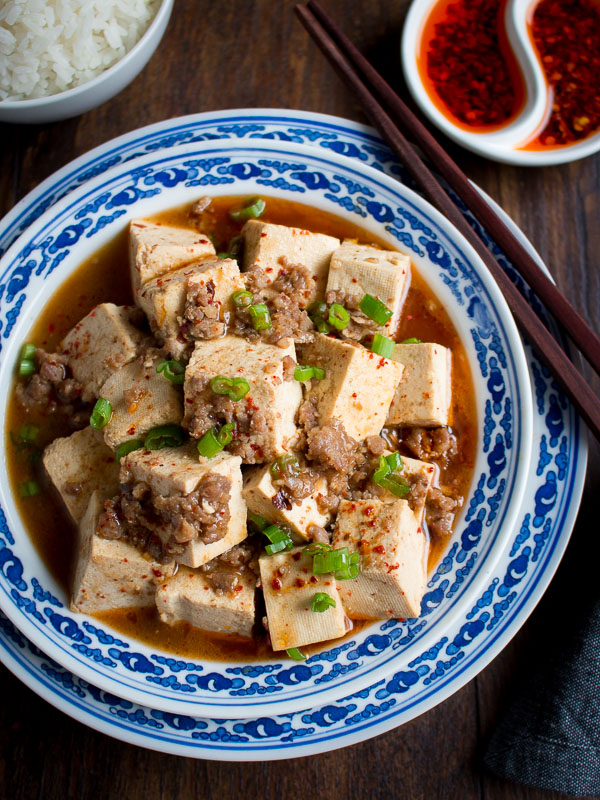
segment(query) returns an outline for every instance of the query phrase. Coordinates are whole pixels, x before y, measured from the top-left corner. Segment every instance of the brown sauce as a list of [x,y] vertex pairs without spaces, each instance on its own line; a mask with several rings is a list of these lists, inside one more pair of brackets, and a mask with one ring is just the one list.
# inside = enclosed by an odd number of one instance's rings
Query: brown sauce
[[[10,433],[17,434],[27,421],[40,426],[37,442],[42,449],[58,436],[65,436],[73,432],[56,418],[26,413],[11,391],[5,424],[5,436],[8,472],[23,525],[44,562],[68,595],[70,590],[71,570],[75,556],[76,530],[56,492],[37,468],[41,493],[33,498],[20,498],[17,486],[32,477],[33,465],[21,456],[11,442]],[[473,386],[467,356],[446,311],[413,266],[411,284],[405,303],[397,339],[413,337],[438,343],[451,349],[453,358],[451,423],[458,441],[458,454],[440,477],[440,482],[452,486],[456,494],[466,497],[472,476],[477,442],[477,424]],[[129,276],[126,227],[120,234],[81,265],[50,299],[26,338],[50,352],[59,350],[61,341],[68,331],[96,305],[103,302],[128,304],[132,302]],[[161,622],[154,608],[146,609],[121,609],[95,614],[99,620],[124,634],[158,648],[183,656],[211,660],[264,660],[281,658],[281,654],[273,653],[263,638],[250,642],[197,630],[186,623],[169,626]],[[305,228],[312,231],[388,247],[370,233],[341,218],[298,203],[269,198],[263,220],[274,223]],[[239,226],[231,221],[227,210],[240,205],[242,198],[222,197],[213,200],[215,246],[218,252],[226,249],[231,238],[239,233]],[[188,225],[189,205],[156,214],[154,219],[169,224]],[[431,571],[446,549],[447,539],[434,539],[430,542],[429,567]],[[308,654],[319,651],[333,643],[325,642],[302,650]],[[356,620],[350,636],[371,623]]]

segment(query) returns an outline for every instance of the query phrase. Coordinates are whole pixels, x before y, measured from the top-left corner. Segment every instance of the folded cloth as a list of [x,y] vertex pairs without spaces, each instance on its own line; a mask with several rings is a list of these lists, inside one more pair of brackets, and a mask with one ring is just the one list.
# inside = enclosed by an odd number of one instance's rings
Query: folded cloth
[[485,764],[493,772],[512,781],[577,797],[600,795],[600,581],[598,576],[597,535],[592,508],[585,523],[580,518],[565,560],[542,603],[529,624],[534,626],[532,646],[525,663],[517,664],[523,668],[523,680],[505,715],[493,732],[484,757]]

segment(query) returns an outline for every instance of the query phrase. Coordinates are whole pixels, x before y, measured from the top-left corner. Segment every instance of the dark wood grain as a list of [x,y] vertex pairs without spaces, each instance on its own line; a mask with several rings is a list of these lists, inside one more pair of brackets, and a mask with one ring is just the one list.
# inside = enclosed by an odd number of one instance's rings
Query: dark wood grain
[[[477,678],[444,703],[395,731],[343,750],[292,761],[250,764],[198,761],[157,754],[115,741],[83,726],[46,704],[1,667],[3,692],[0,707],[0,797],[15,800],[105,799],[148,800],[225,799],[243,797],[302,799],[328,797],[423,800],[558,800],[559,795],[520,787],[493,778],[481,767],[481,754],[488,735],[521,673],[529,668],[541,630],[554,618],[565,587],[579,572],[579,555],[597,524],[596,499],[600,484],[600,469],[594,449],[584,499],[570,552],[546,597],[515,639]],[[53,171],[87,150],[127,131],[164,118],[198,111],[249,106],[301,108],[362,120],[360,111],[293,16],[293,0],[231,0],[226,4],[198,0],[178,0],[164,41],[142,74],[115,99],[81,117],[47,126],[0,126],[0,212],[4,213],[21,197]],[[597,331],[600,327],[600,231],[599,220],[600,157],[556,168],[528,170],[493,164],[448,144],[459,165],[505,208],[554,268],[556,282]],[[396,89],[403,88],[398,57],[400,32],[408,0],[323,0],[323,4]]]

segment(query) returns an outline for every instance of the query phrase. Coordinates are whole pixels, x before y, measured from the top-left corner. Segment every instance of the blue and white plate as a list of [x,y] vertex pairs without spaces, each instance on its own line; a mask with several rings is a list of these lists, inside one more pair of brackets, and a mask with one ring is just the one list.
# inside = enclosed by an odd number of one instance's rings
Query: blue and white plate
[[[317,657],[304,665],[279,664],[269,669],[192,665],[145,653],[139,644],[110,641],[110,633],[57,605],[47,578],[27,574],[27,559],[15,560],[9,551],[20,553],[24,542],[12,543],[5,529],[0,558],[4,579],[2,591],[16,602],[8,604],[19,626],[28,634],[33,627],[37,642],[64,664],[74,659],[80,679],[55,666],[6,623],[3,639],[7,664],[48,699],[99,728],[147,745],[208,757],[254,758],[283,757],[341,746],[393,727],[443,699],[474,675],[518,628],[545,587],[565,546],[578,504],[585,464],[585,451],[574,414],[538,364],[528,355],[536,390],[533,420],[534,469],[525,480],[526,467],[510,461],[525,437],[513,412],[506,414],[510,371],[508,361],[500,382],[487,359],[499,357],[494,335],[481,339],[482,317],[474,293],[466,306],[475,310],[467,334],[471,349],[488,354],[475,363],[490,373],[477,383],[486,387],[480,401],[483,442],[488,442],[483,487],[474,486],[472,509],[430,585],[428,613],[420,623],[386,623],[343,645],[343,652]],[[399,176],[401,170],[371,131],[345,121],[294,112],[229,112],[165,122],[100,148],[45,183],[11,213],[1,242],[6,243],[24,221],[85,180],[85,176],[146,152],[187,140],[241,137],[313,141],[321,152],[313,158],[302,150],[303,170],[286,149],[278,148],[287,157],[274,158],[273,148],[260,176],[246,176],[243,187],[227,191],[268,193],[269,181],[277,181],[278,196],[288,191],[302,201],[311,181],[321,183],[320,208],[346,197],[352,213],[383,208],[382,198],[367,194],[375,188],[369,173],[349,184],[348,163],[330,160],[332,150]],[[423,231],[414,213],[414,209],[388,222],[388,240],[410,248],[411,243],[437,258],[437,295],[451,297],[461,282],[445,270],[438,246],[451,247],[443,240],[431,242],[432,219]],[[489,464],[500,465],[497,509],[503,515],[510,469],[525,494],[517,526],[506,521],[493,542],[485,525],[492,511],[487,500],[476,503],[493,471]],[[167,191],[176,174],[165,170],[162,152],[158,172],[153,158],[129,166],[155,164],[154,172],[137,173],[135,189]],[[9,293],[23,320],[28,311],[29,298],[16,305],[27,278],[9,273],[2,278],[2,313]],[[239,165],[240,142],[231,142],[226,161],[184,180],[231,177],[226,168]],[[192,719],[201,705],[219,708],[208,713],[231,717],[269,714],[264,719],[226,723]],[[156,690],[165,686],[187,687],[182,705],[173,705],[171,694],[159,695],[161,712],[131,705],[138,695],[146,705],[158,707]],[[326,704],[327,710],[278,719],[272,716],[281,708],[299,707],[308,704]],[[104,230],[97,221],[110,215],[101,204],[77,219],[93,218],[79,237]],[[92,688],[94,682],[113,689],[124,673],[127,701]],[[348,701],[332,702],[341,695],[366,685],[376,683]],[[499,434],[504,435],[504,460],[492,455]],[[5,359],[14,335],[10,330],[1,357]],[[11,292],[8,277],[23,283]],[[362,218],[365,227],[374,226],[368,216]],[[149,740],[139,731],[153,729]],[[101,664],[105,657],[116,665]],[[492,416],[496,404],[501,416]]]

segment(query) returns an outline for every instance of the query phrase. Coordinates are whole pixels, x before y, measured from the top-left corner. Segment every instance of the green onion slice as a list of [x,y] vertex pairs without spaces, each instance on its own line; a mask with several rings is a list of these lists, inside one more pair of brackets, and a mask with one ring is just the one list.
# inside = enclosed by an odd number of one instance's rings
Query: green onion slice
[[351,554],[350,553],[348,566],[336,571],[335,576],[336,580],[347,580],[354,579],[358,576],[360,569],[359,565],[361,558],[360,553],[355,552]]
[[25,423],[22,427],[18,437],[24,442],[34,442],[39,432],[39,427],[31,423]]
[[217,429],[211,428],[203,435],[197,443],[197,449],[200,455],[207,458],[211,458],[213,457],[223,450],[224,446],[219,442],[218,435],[215,431]]
[[297,648],[291,648],[286,650],[287,655],[293,660],[302,661],[306,660],[306,656]]
[[265,201],[259,197],[253,197],[241,209],[228,212],[234,221],[239,222],[254,218],[258,218],[263,214],[266,207]]
[[111,418],[113,409],[111,403],[106,399],[101,397],[97,401],[92,411],[89,422],[91,427],[96,430],[102,430],[109,422]]
[[411,337],[404,340],[402,340],[401,344],[418,344],[423,342],[419,339],[415,337]]
[[262,532],[269,540],[270,544],[265,547],[266,552],[271,555],[281,551],[291,549],[293,545],[289,532],[273,524],[265,528]]
[[308,365],[297,365],[294,372],[294,377],[296,381],[302,382],[314,378],[321,380],[325,378],[326,373],[325,369]]
[[285,454],[278,457],[270,466],[270,470],[272,477],[279,479],[283,477],[287,474],[298,474],[300,469],[298,459],[291,454]]
[[386,358],[391,358],[393,353],[395,344],[393,340],[380,334],[376,333],[373,338],[373,341],[371,347],[372,352]]
[[327,305],[322,301],[315,301],[308,307],[307,312],[309,317],[319,332],[326,334],[330,332],[331,328],[325,320],[327,313]]
[[39,494],[40,490],[38,483],[34,480],[29,480],[19,484],[19,492],[22,497],[30,497]]
[[249,305],[249,310],[251,317],[253,328],[258,331],[261,330],[267,330],[272,328],[272,323],[270,313],[266,304]]
[[227,423],[222,426],[218,433],[216,434],[218,442],[224,447],[231,443],[236,426],[236,423]]
[[169,447],[178,447],[185,443],[187,436],[186,432],[179,426],[175,424],[168,424],[170,425],[159,426],[152,429],[148,432],[144,441],[144,447],[149,450],[158,450]]
[[183,384],[184,382],[186,365],[183,362],[175,360],[165,360],[158,363],[156,370],[157,373],[162,373],[165,378],[171,382],[177,384]]
[[318,542],[313,542],[304,548],[304,552],[309,555],[313,556],[318,553],[330,551],[334,548],[329,544]]
[[215,394],[222,395],[227,395],[232,401],[239,401],[250,392],[250,385],[246,379],[242,378],[229,378],[223,375],[219,375],[212,378],[209,384],[211,389]]
[[347,546],[337,549],[333,549],[316,553],[313,557],[313,574],[317,575],[322,574],[330,573],[345,569],[349,566],[349,555]]
[[29,343],[23,345],[20,354],[18,368],[19,375],[25,376],[30,375],[36,372],[36,364],[35,359],[36,345]]
[[408,482],[396,473],[403,469],[402,459],[399,453],[395,452],[386,456],[380,456],[379,465],[372,477],[374,483],[389,491],[397,497],[402,498],[407,496],[410,491],[410,486]]
[[118,446],[115,453],[115,460],[118,464],[121,459],[130,453],[136,450],[144,447],[144,441],[137,439],[132,439],[121,443]]
[[248,521],[261,532],[269,526],[269,522],[265,518],[260,515],[256,514],[252,512],[248,512]]
[[318,592],[313,595],[311,606],[311,611],[321,613],[325,611],[330,607],[336,607],[336,600],[326,593],[322,592]]
[[243,244],[243,237],[239,235],[233,237],[229,243],[228,248],[229,253],[232,258],[237,258],[241,251]]
[[335,303],[330,306],[328,320],[329,325],[338,330],[344,330],[348,325],[350,321],[350,314],[341,304]]
[[253,295],[251,291],[245,290],[237,290],[232,294],[231,298],[234,304],[238,307],[243,308],[247,308],[252,304],[253,300]]
[[370,319],[377,323],[378,325],[383,326],[387,323],[392,316],[392,311],[376,297],[369,294],[365,294],[359,305],[360,310]]
[[20,357],[22,359],[30,359],[30,360],[34,359],[36,350],[36,345],[29,343],[24,344],[21,350]]

